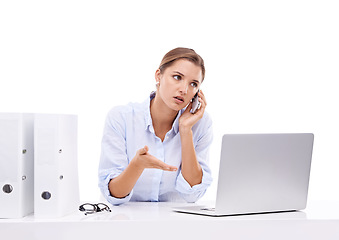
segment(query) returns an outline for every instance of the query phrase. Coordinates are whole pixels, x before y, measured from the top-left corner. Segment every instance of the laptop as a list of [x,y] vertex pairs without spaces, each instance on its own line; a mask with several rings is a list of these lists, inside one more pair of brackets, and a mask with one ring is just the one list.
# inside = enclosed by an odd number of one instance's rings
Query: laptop
[[312,133],[286,133],[282,134],[225,134],[222,138],[222,142],[216,202],[214,207],[202,206],[190,206],[173,208],[177,212],[199,214],[213,216],[221,216],[245,214],[264,213],[291,211],[306,209],[312,153],[314,136]]

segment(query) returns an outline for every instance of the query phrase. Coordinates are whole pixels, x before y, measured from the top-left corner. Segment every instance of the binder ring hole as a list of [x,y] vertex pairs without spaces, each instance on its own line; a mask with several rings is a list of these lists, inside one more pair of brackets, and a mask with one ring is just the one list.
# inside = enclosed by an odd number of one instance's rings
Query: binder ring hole
[[59,149],[59,153],[62,153],[62,149]]
[[51,193],[47,191],[46,191],[42,193],[41,197],[46,200],[49,200],[51,197]]
[[8,194],[12,192],[13,191],[13,187],[9,184],[5,184],[3,187],[3,192],[8,193]]
[[25,149],[23,149],[22,152],[24,154],[28,151]]
[[62,180],[64,178],[63,175],[60,175],[59,179]]

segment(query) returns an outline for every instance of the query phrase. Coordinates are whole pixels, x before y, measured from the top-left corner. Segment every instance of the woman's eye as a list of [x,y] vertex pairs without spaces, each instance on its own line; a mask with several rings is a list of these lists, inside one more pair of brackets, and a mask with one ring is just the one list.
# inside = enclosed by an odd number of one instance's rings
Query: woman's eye
[[174,75],[173,78],[177,80],[181,80],[182,79],[180,75]]
[[198,87],[198,84],[194,82],[193,83],[192,81],[191,86],[195,88]]

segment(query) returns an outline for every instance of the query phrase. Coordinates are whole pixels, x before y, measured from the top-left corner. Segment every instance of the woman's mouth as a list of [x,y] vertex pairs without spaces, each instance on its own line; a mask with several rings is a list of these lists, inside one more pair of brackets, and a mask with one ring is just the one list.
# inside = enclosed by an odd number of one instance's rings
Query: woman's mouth
[[175,96],[177,97],[174,97],[176,103],[180,104],[184,102],[184,98],[180,96]]

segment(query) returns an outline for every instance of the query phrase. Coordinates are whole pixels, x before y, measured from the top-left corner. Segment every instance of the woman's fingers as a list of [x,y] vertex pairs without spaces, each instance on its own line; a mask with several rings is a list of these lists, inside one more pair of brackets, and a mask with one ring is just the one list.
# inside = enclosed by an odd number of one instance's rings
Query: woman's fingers
[[163,167],[163,170],[168,171],[177,171],[177,167],[169,165],[166,164],[164,169]]
[[201,89],[198,94],[199,101],[201,104],[199,111],[201,109],[205,109],[207,104],[205,95],[204,94],[202,91]]
[[177,167],[170,165],[167,164],[156,158],[152,156],[150,157],[153,157],[149,160],[151,161],[153,165],[152,168],[155,168],[167,171],[177,171]]
[[143,155],[147,153],[149,149],[148,146],[143,146],[145,147],[140,149],[136,152],[140,155]]
[[205,107],[207,105],[206,98],[202,90],[200,90],[198,94],[201,99],[202,99],[205,104]]
[[152,155],[151,156],[148,152],[149,150],[148,146],[145,146],[145,147],[138,150],[137,153],[138,154],[140,159],[139,164],[140,162],[144,169],[145,168],[154,168],[163,170],[168,171],[177,171],[177,167],[169,165],[163,162]]

